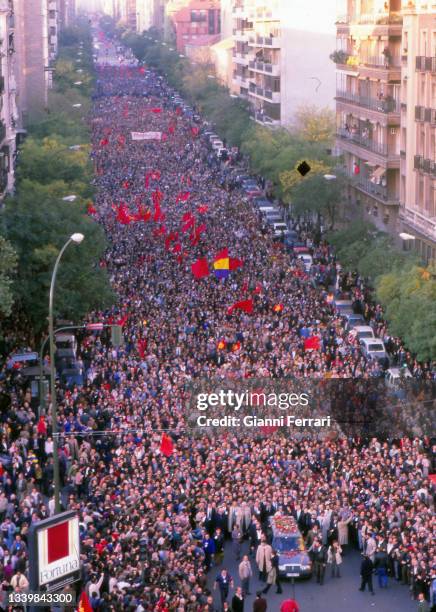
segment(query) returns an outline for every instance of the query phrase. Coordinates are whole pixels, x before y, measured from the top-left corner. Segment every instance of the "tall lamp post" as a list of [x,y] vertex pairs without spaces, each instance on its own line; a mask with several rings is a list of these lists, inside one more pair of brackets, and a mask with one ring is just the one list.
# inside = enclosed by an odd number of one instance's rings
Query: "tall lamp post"
[[55,350],[54,335],[53,312],[54,291],[57,273],[60,262],[63,255],[68,246],[72,243],[80,244],[84,240],[84,235],[80,233],[74,233],[69,238],[60,251],[56,260],[53,271],[51,281],[49,297],[49,334],[50,356],[51,394],[51,413],[52,425],[53,447],[53,457],[54,463],[53,467],[54,475],[54,488],[55,514],[60,513],[60,475],[58,449],[57,412],[55,377],[55,360],[54,356]]

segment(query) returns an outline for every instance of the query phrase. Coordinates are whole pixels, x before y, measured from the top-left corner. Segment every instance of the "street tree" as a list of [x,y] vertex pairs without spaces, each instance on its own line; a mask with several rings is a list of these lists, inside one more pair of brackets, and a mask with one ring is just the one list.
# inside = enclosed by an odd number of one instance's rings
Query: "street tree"
[[18,195],[7,200],[3,215],[5,235],[18,254],[18,265],[16,277],[13,287],[19,305],[32,323],[34,329],[37,333],[46,327],[48,293],[53,265],[59,250],[69,236],[75,232],[83,233],[86,239],[78,248],[67,250],[60,268],[57,288],[56,307],[57,315],[79,321],[88,311],[108,305],[112,301],[113,296],[105,270],[98,265],[106,245],[103,229],[85,214],[85,205],[80,202],[63,202],[51,185],[45,185],[26,179],[21,182]]
[[13,280],[13,276],[17,267],[17,255],[9,241],[8,241],[0,234],[0,315],[5,316],[9,316],[11,312],[14,299],[12,288]]

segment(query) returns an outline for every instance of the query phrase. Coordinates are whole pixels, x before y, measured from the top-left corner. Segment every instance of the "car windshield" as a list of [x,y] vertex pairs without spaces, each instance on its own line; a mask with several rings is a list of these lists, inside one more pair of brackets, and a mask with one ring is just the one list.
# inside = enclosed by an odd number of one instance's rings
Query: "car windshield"
[[299,535],[294,535],[290,536],[278,536],[273,539],[272,545],[274,549],[278,552],[284,553],[291,551],[304,551],[304,545],[303,538]]
[[359,338],[369,338],[373,337],[373,336],[372,332],[367,331],[363,331],[358,333]]
[[378,344],[369,344],[368,346],[368,350],[374,352],[383,352],[383,346]]

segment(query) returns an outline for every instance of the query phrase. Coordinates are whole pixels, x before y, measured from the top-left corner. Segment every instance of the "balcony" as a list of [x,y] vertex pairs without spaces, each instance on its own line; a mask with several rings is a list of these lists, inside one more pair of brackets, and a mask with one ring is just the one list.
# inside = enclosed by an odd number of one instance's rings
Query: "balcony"
[[253,30],[252,29],[248,29],[246,28],[242,29],[234,28],[232,32],[234,38],[245,42],[249,40],[249,38],[252,34]]
[[378,99],[367,96],[363,96],[344,91],[337,91],[336,99],[343,100],[352,104],[385,114],[400,114],[400,102],[389,95],[384,99]]
[[271,63],[252,60],[253,61],[249,61],[249,68],[254,71],[269,74],[275,76],[280,76],[280,68],[278,64],[273,64]]
[[415,121],[422,122],[426,121],[425,120],[425,107],[421,106],[415,106]]
[[424,158],[422,155],[414,155],[414,169],[429,175],[436,178],[436,162],[432,160]]
[[385,11],[387,12],[371,13],[349,14],[338,18],[336,24],[338,32],[349,32],[351,26],[360,26],[372,36],[385,35],[387,30],[389,34],[396,35],[400,35],[402,27],[402,16],[400,11]]
[[248,66],[248,54],[244,52],[239,52],[233,51],[233,62],[241,65]]
[[261,36],[255,36],[257,37],[252,36],[249,40],[249,46],[257,46],[271,48],[280,48],[281,45],[280,38],[276,36],[271,36],[267,37]]
[[[367,138],[358,133],[353,133],[340,127],[337,131],[337,136],[340,140],[342,147],[346,150],[360,158],[369,159],[382,166],[386,166],[390,168],[399,168],[400,160],[399,154],[393,152],[391,148],[387,145]],[[368,151],[371,154],[368,156]]]
[[250,94],[268,101],[275,103],[280,103],[280,92],[274,92],[266,88],[258,86],[250,82],[249,89]]
[[358,179],[354,186],[358,189],[382,202],[387,205],[398,206],[399,204],[399,196],[390,194],[386,186],[378,185],[373,182],[369,179],[362,178]]
[[238,73],[234,73],[233,76],[233,82],[238,85],[244,87],[248,87],[248,77]]
[[430,218],[417,211],[408,209],[403,209],[400,213],[400,218],[410,225],[410,227],[424,235],[434,241],[436,241],[436,220]]
[[266,126],[273,127],[279,126],[280,125],[280,121],[275,119],[273,119],[261,112],[257,111],[254,114],[254,118],[256,122]]
[[425,72],[426,68],[426,64],[425,60],[426,60],[425,56],[416,56],[415,61],[415,70],[418,71]]

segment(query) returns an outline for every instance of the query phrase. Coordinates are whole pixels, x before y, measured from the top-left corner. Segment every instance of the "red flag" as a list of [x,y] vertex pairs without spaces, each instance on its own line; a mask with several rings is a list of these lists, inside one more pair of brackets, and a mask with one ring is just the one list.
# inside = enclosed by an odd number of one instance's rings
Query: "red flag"
[[154,206],[160,204],[163,198],[163,194],[160,190],[155,190],[151,195]]
[[116,324],[121,326],[122,327],[124,326],[128,319],[128,314],[125,314],[123,317],[118,320],[117,320]]
[[162,112],[162,109],[157,107],[153,108],[151,108],[150,111],[156,114]]
[[207,212],[208,210],[208,206],[206,205],[202,205],[197,208],[198,212],[198,213],[203,214]]
[[100,146],[103,147],[108,145],[109,144],[109,140],[107,138],[103,138],[105,139],[100,140]]
[[117,210],[117,214],[116,218],[121,224],[126,225],[130,224],[133,219],[133,218],[129,213],[127,208],[125,204],[121,204],[118,208]]
[[229,307],[227,312],[228,314],[232,314],[234,310],[238,309],[243,311],[247,313],[248,314],[252,314],[253,312],[253,301],[250,297],[250,299],[244,300],[237,302],[230,307]]
[[209,275],[209,270],[207,260],[204,258],[199,258],[198,260],[191,265],[192,274],[193,274],[195,278],[200,279]]
[[174,450],[174,445],[172,440],[171,437],[164,433],[163,432],[161,441],[160,448],[161,453],[167,457],[171,456]]
[[184,191],[186,192],[179,192],[179,193],[176,198],[176,203],[181,202],[185,202],[189,199],[190,195],[191,195],[189,191]]
[[217,349],[219,350],[223,350],[226,346],[226,342],[224,340],[220,340],[217,345]]
[[173,251],[173,253],[180,253],[182,249],[181,245],[182,244],[178,243],[174,246]]
[[199,128],[195,126],[191,127],[191,132],[194,137],[198,136],[199,132]]
[[80,597],[78,604],[78,612],[93,612],[93,609],[91,605],[88,597],[85,591],[83,591]]
[[192,228],[195,224],[195,219],[196,218],[192,217],[182,226],[182,232],[185,232]]
[[97,213],[97,211],[95,207],[94,207],[92,203],[89,203],[87,207],[87,212],[89,215],[93,215]]
[[320,340],[318,336],[312,336],[307,338],[304,342],[304,349],[307,350],[319,350],[320,348]]
[[235,270],[243,265],[243,261],[241,259],[235,258],[230,258],[229,261],[229,270]]
[[202,233],[206,230],[206,226],[203,222],[203,224],[201,224],[196,228],[195,233],[196,237],[199,238],[201,234]]
[[232,352],[236,352],[240,350],[241,346],[241,344],[238,340],[238,342],[234,343],[231,348]]
[[145,339],[140,339],[137,344],[137,347],[138,353],[141,359],[143,359],[145,355],[145,351],[147,346],[147,340]]
[[262,292],[262,286],[259,284],[258,284],[253,291],[254,294],[261,294]]

